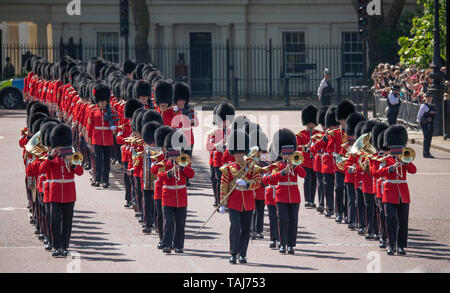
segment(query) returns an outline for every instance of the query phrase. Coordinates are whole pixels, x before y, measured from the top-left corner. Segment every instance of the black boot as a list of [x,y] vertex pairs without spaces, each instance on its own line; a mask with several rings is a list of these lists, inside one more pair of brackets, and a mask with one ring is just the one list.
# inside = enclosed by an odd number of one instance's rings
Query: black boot
[[245,257],[241,256],[239,256],[239,263],[245,264],[246,262],[247,264],[247,261]]
[[389,255],[394,255],[396,251],[394,247],[393,246],[389,246],[387,253]]
[[229,259],[229,263],[234,264],[238,263],[237,262],[237,258],[235,254],[232,254]]
[[286,252],[286,245],[281,245],[281,246],[279,250],[280,253],[285,254]]

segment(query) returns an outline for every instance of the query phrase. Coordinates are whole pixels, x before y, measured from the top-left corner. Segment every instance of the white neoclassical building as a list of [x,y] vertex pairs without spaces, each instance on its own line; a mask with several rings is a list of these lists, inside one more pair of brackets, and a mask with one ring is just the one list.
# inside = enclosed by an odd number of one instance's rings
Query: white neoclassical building
[[[261,90],[271,95],[279,91],[280,79],[288,76],[297,80],[298,92],[309,91],[321,78],[323,68],[329,67],[334,77],[340,77],[345,80],[361,76],[361,43],[358,37],[357,17],[350,0],[146,0],[149,13],[149,31],[148,40],[152,62],[158,65],[167,76],[175,77],[175,69],[181,58],[188,69],[188,75],[194,90],[198,92],[229,94],[234,79],[238,79],[237,87],[251,94]],[[68,16],[66,9],[71,0],[2,0],[0,4],[0,40],[2,65],[6,56],[10,56],[19,71],[21,64],[21,55],[28,51],[44,55],[50,60],[58,60],[61,53],[60,43],[67,45],[71,37],[76,45],[82,44],[79,57],[84,60],[93,56],[101,56],[115,62],[122,62],[124,58],[124,39],[120,35],[119,0],[79,0],[81,7],[81,15]],[[134,57],[134,29],[133,14],[130,12],[130,58]],[[405,9],[412,11],[416,9],[416,0],[406,0]],[[393,0],[384,0],[382,5],[388,5]]]

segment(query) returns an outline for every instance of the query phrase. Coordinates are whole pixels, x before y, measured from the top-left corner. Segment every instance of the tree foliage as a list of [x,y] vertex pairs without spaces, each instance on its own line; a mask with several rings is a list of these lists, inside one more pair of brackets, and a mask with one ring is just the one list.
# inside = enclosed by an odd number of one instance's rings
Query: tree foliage
[[[434,0],[418,0],[417,2],[422,8],[419,14],[412,19],[412,27],[408,36],[403,36],[398,39],[398,43],[400,46],[398,53],[401,62],[406,65],[415,65],[424,68],[428,67],[433,58],[433,39],[434,17]],[[446,0],[439,0],[439,15],[440,37],[440,55],[443,60],[446,60],[446,4]]]

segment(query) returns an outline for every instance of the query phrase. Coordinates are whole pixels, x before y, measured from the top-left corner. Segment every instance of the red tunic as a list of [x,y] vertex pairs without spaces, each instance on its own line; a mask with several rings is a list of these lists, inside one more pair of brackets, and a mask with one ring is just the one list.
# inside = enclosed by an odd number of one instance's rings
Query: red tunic
[[[304,167],[312,169],[313,168],[313,164],[314,152],[310,153],[311,152],[304,152],[302,149],[301,145],[306,145],[311,142],[312,144],[311,137],[311,136],[320,133],[320,131],[316,130],[312,130],[312,135],[311,134],[308,130],[303,130],[296,134],[296,137],[298,146],[298,150],[302,152],[304,160],[303,161],[303,167]],[[311,154],[313,155],[311,159]]]
[[108,121],[104,121],[104,115],[107,109],[101,110],[95,107],[95,110],[91,111],[88,122],[88,126],[87,129],[89,138],[92,138],[92,145],[110,146],[114,145],[113,135],[113,131],[111,130],[111,126],[116,125],[117,127],[117,123],[112,124]]
[[64,159],[56,155],[52,160],[47,159],[41,164],[39,169],[40,173],[49,173],[52,179],[47,181],[50,183],[50,189],[49,200],[50,202],[63,203],[76,202],[76,192],[74,178],[75,174],[81,176],[83,173],[83,168],[79,164],[73,169],[68,170],[65,163]]
[[276,197],[274,201],[282,203],[300,203],[301,201],[299,188],[298,187],[297,176],[304,178],[306,177],[306,172],[303,167],[299,165],[294,168],[292,173],[282,176],[281,171],[288,165],[284,162],[279,162],[277,165],[279,171],[271,177],[277,182],[276,193]]
[[162,193],[162,206],[176,207],[178,208],[187,206],[187,197],[186,182],[186,178],[194,178],[194,170],[189,165],[179,170],[179,174],[175,176],[169,177],[167,172],[172,169],[173,163],[167,160],[164,163],[167,171],[158,174],[158,178],[163,186]]

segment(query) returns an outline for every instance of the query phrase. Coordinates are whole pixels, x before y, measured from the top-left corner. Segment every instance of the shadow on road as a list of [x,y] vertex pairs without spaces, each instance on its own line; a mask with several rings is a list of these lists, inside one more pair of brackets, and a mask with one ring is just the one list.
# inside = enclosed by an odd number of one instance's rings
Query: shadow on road
[[108,241],[110,239],[101,236],[108,235],[108,233],[96,230],[102,230],[101,225],[106,224],[103,222],[87,220],[94,218],[91,216],[97,212],[90,211],[83,211],[75,210],[74,212],[73,229],[70,243],[71,245],[70,249],[78,252],[82,260],[96,261],[125,262],[136,261],[132,259],[122,258],[125,254],[118,252],[113,252],[119,250],[119,248],[114,246],[119,246],[122,244],[119,243]]
[[433,260],[445,260],[450,262],[450,247],[446,244],[440,243],[436,243],[429,235],[425,234],[423,230],[410,228],[408,230],[414,233],[408,233],[408,245],[406,257],[417,258],[421,258]]

